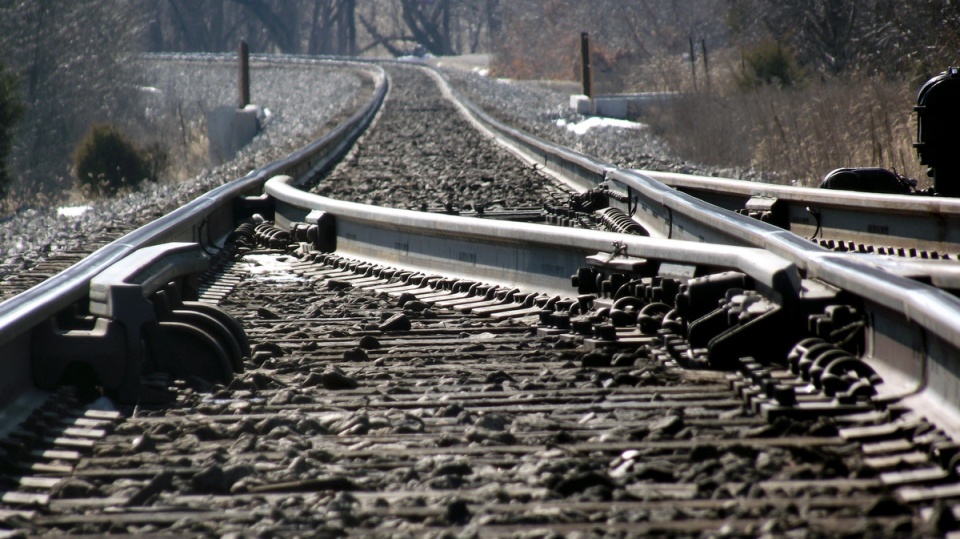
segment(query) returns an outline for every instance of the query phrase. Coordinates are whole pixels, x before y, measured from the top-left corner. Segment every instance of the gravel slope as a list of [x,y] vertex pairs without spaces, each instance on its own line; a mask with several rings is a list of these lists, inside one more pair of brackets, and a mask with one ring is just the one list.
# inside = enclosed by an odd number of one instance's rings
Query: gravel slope
[[[323,126],[351,106],[363,87],[360,75],[320,64],[305,70],[306,59],[267,64],[254,60],[251,92],[256,103],[270,109],[271,116],[264,131],[231,163],[203,171],[189,181],[176,184],[147,184],[134,193],[92,203],[92,209],[76,217],[58,216],[55,208],[28,207],[0,221],[0,279],[35,265],[49,254],[75,248],[98,236],[138,223],[146,223],[215,186],[240,177],[255,168],[280,157],[316,138]],[[570,123],[584,119],[568,109],[568,95],[540,86],[492,79],[464,71],[446,70],[444,74],[461,93],[499,118],[543,138],[601,158],[620,166],[751,179],[752,173],[695,166],[678,159],[647,129],[594,128],[581,136],[558,124],[558,119]],[[232,60],[213,57],[199,59],[194,54],[190,60],[179,57],[148,58],[145,85],[154,88],[146,114],[170,114],[178,104],[187,121],[194,122],[206,111],[235,101],[235,66]],[[342,188],[344,197],[364,202],[398,206],[479,203],[494,207],[504,201],[519,202],[504,181],[520,179],[521,184],[532,183],[527,171],[518,169],[499,174],[479,172],[477,178],[463,178],[458,170],[436,170],[423,174],[424,188],[409,191],[392,184],[388,177],[364,178],[358,188],[342,183],[335,189],[321,187],[318,191],[333,195]],[[405,176],[404,161],[390,164],[396,175]],[[417,148],[418,151],[448,151],[443,148]],[[424,131],[445,129],[440,124]],[[485,145],[485,141],[476,143],[473,150]],[[413,123],[409,129],[425,129]],[[414,108],[434,105],[419,103]]]
[[586,118],[569,110],[569,95],[540,85],[490,78],[471,72],[455,69],[442,69],[444,74],[452,85],[466,97],[498,119],[544,139],[602,159],[621,167],[756,180],[761,176],[756,171],[703,166],[686,162],[674,155],[669,146],[655,136],[648,128],[632,129],[605,126],[591,129],[581,136],[557,122],[569,124],[580,122]]
[[[272,115],[264,130],[231,162],[203,171],[188,181],[176,184],[144,184],[138,191],[110,199],[91,202],[91,209],[76,217],[58,216],[56,208],[28,207],[0,222],[0,279],[33,266],[49,254],[78,247],[108,231],[128,227],[130,223],[146,223],[191,200],[209,189],[240,177],[301,147],[322,133],[326,124],[350,107],[361,91],[362,77],[355,72],[317,63],[307,68],[308,61],[301,60],[288,64],[266,64],[255,60],[251,68],[251,94],[257,104],[269,109]],[[176,110],[176,103],[182,103],[186,121],[197,121],[188,114],[201,114],[223,104],[236,103],[236,69],[234,60],[223,60],[212,57],[199,60],[170,57],[145,59],[145,84],[159,90],[148,105],[163,111]]]

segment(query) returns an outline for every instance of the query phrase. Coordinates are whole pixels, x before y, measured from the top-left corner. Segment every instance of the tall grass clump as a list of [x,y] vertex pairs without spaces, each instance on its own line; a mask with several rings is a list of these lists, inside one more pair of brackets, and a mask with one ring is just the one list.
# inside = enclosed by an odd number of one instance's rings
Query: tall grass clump
[[122,133],[109,124],[99,124],[92,126],[73,154],[75,175],[80,191],[88,197],[112,196],[122,189],[134,187],[145,180],[156,181],[157,177],[158,159],[137,148],[124,137]]
[[921,185],[928,185],[924,168],[919,164],[912,146],[917,127],[912,111],[916,90],[907,82],[877,77],[806,77],[776,45],[754,50],[754,55],[746,54],[741,62],[731,61],[724,73],[718,68],[714,75],[715,83],[711,92],[693,90],[689,84],[670,107],[662,108],[646,118],[657,134],[667,140],[681,159],[706,165],[755,169],[765,173],[773,181],[795,185],[814,186],[829,171],[842,167],[884,167],[921,180]]

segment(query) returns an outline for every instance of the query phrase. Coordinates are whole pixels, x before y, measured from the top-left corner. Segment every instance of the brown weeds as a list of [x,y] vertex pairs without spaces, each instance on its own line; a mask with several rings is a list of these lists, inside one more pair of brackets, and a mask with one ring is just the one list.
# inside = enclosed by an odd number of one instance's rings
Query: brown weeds
[[884,167],[921,180],[921,186],[929,185],[924,168],[918,163],[912,144],[915,140],[916,122],[912,110],[915,101],[914,92],[905,83],[871,79],[849,81],[829,79],[821,81],[812,81],[798,87],[763,86],[748,92],[730,91],[726,93],[687,92],[670,107],[665,107],[646,119],[674,148],[681,157],[689,161],[725,167],[750,167],[771,173],[785,183],[812,186],[831,170],[843,167]]

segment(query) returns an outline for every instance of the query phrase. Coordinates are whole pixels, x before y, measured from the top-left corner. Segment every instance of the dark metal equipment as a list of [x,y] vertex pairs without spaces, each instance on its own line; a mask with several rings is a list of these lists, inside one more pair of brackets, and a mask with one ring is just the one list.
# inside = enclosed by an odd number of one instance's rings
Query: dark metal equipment
[[934,181],[934,188],[917,191],[917,181],[900,175],[894,171],[881,168],[840,168],[829,173],[820,183],[820,188],[891,194],[933,194],[943,197],[960,197],[960,159],[956,158],[960,146],[960,134],[956,126],[960,125],[960,68],[950,66],[947,70],[929,80],[921,87],[914,110],[917,114],[917,140],[914,144],[920,163],[928,167],[927,173]]
[[918,103],[915,109],[918,116],[918,128],[917,141],[914,145],[921,163],[928,167],[928,175],[934,179],[934,185],[938,195],[949,197],[960,197],[960,160],[957,155],[960,145],[960,132],[956,129],[960,121],[960,67],[951,67],[942,73],[926,82],[922,87],[918,95]]
[[891,194],[908,194],[914,191],[917,184],[916,180],[904,177],[894,171],[882,168],[839,168],[826,175],[819,185],[820,188],[858,191],[863,192]]

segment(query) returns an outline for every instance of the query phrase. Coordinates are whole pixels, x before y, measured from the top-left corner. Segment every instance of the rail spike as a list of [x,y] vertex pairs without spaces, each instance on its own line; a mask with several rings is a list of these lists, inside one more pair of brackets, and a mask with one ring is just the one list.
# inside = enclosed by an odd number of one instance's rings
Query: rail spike
[[165,395],[141,384],[141,376],[154,372],[165,372],[182,379],[199,378],[211,383],[228,383],[242,368],[244,358],[251,354],[244,330],[235,319],[216,306],[182,299],[195,296],[196,276],[208,268],[209,262],[199,245],[194,243],[168,243],[138,250],[91,279],[89,315],[74,306],[72,312],[54,317],[37,327],[31,336],[33,379],[40,388],[50,388],[63,384],[101,387],[120,402],[129,403],[164,400]]

